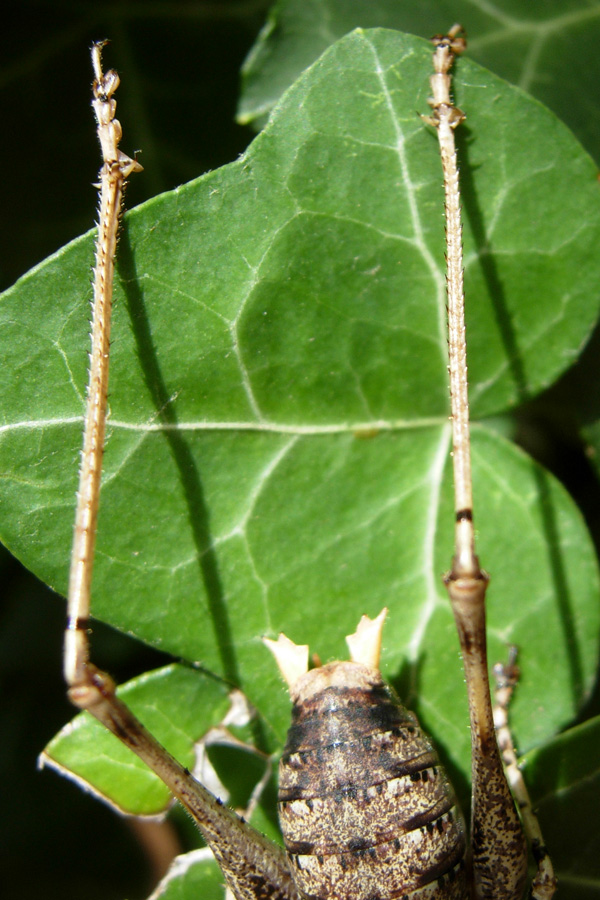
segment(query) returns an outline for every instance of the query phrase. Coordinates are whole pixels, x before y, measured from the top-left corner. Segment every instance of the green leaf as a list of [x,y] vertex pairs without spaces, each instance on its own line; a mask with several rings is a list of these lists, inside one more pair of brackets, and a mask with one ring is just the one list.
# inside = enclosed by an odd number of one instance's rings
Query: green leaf
[[166,875],[153,893],[151,900],[196,900],[200,898],[204,900],[223,900],[224,890],[223,876],[217,864],[206,848],[179,856],[175,859]]
[[[327,659],[348,655],[343,640],[362,616],[390,606],[382,665],[439,743],[464,796],[469,767],[466,705],[454,626],[439,576],[450,564],[453,520],[449,451],[441,173],[435,137],[414,111],[426,112],[432,48],[421,40],[386,31],[358,32],[338,43],[287,92],[264,131],[241,160],[146,204],[127,215],[121,240],[113,335],[109,422],[94,587],[94,615],[239,685],[262,715],[261,749],[277,750],[287,727],[289,701],[259,637],[282,631]],[[475,417],[506,411],[548,385],[575,359],[596,318],[600,213],[595,166],[563,125],[538,103],[466,59],[457,68],[456,100],[469,116],[461,141],[470,386]],[[508,642],[520,645],[523,677],[513,711],[519,746],[527,751],[570,721],[592,685],[598,653],[598,576],[592,545],[576,508],[557,482],[482,422],[474,430],[475,501],[482,563],[493,573],[489,615],[492,659],[504,658]],[[0,302],[2,352],[1,535],[13,551],[60,592],[66,587],[87,358],[87,303],[94,238],[90,233],[25,276]],[[186,740],[203,733],[194,723]]]
[[428,38],[459,21],[467,30],[469,56],[530,93],[546,104],[571,128],[589,151],[597,156],[600,139],[600,120],[596,109],[590,108],[590,98],[595,97],[600,76],[600,59],[597,51],[600,21],[600,4],[583,0],[523,3],[518,0],[498,0],[493,4],[475,0],[348,0],[278,0],[271,9],[268,19],[243,68],[243,91],[238,110],[238,120],[257,124],[263,121],[284,91],[334,42],[357,27],[369,28],[378,27],[394,28]]
[[[87,785],[120,811],[131,815],[154,816],[165,812],[171,801],[171,794],[160,779],[92,716],[83,712],[61,731],[46,748],[42,761]],[[119,689],[119,695],[146,726],[179,761],[190,769],[194,768],[194,746],[210,729],[220,723],[229,707],[227,690],[224,684],[202,673],[175,664],[143,675]]]
[[562,895],[578,900],[596,896],[600,887],[600,835],[597,827],[600,802],[600,768],[598,758],[598,747],[600,743],[600,716],[567,731],[539,749],[526,756],[523,769],[538,814],[543,821],[544,841],[552,850],[552,857],[559,879]]

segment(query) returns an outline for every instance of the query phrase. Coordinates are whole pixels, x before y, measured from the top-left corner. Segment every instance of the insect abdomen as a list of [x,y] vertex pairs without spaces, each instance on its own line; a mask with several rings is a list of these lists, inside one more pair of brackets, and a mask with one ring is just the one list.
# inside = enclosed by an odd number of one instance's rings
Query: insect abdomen
[[465,849],[464,824],[452,789],[430,742],[420,729],[415,717],[401,706],[377,671],[354,662],[338,662],[313,670],[301,678],[295,691],[292,724],[280,766],[279,813],[291,869],[300,894],[312,900],[380,900],[402,898],[446,900],[466,897]]

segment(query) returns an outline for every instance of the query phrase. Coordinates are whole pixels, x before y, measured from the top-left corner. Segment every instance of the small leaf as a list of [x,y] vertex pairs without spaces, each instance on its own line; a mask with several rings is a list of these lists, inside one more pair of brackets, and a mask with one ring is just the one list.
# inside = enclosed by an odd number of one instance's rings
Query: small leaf
[[211,853],[206,847],[177,857],[173,862],[169,870],[148,900],[199,900],[225,900],[225,889],[222,874]]
[[[124,745],[89,714],[81,713],[50,742],[43,755],[42,764],[48,764],[87,786],[118,810],[131,815],[152,816],[165,812],[171,801],[170,793],[161,780]],[[217,725],[226,714],[229,704],[226,686],[205,674],[174,665],[148,673],[121,687],[117,693],[171,754],[192,771],[195,763],[194,745],[212,727]]]

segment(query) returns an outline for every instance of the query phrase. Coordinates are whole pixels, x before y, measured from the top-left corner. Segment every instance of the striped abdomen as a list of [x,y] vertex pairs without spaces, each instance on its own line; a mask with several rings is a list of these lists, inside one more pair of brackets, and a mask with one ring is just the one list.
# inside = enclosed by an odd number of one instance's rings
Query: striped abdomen
[[464,825],[453,791],[428,739],[421,731],[414,715],[403,708],[377,671],[354,662],[338,662],[307,672],[294,687],[292,724],[280,766],[279,815],[292,873],[300,894],[312,900],[384,900],[390,898],[451,900],[467,897]]

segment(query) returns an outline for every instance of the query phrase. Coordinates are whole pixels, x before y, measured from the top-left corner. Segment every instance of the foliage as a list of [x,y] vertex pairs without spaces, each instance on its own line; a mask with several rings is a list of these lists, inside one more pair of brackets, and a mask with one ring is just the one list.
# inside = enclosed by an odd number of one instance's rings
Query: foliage
[[[97,615],[243,688],[262,716],[253,734],[261,750],[276,752],[285,730],[287,700],[259,638],[282,630],[327,658],[344,655],[343,639],[362,614],[390,605],[384,667],[434,735],[464,791],[468,762],[465,704],[451,616],[437,575],[449,565],[452,522],[444,327],[442,202],[436,142],[414,111],[426,112],[431,49],[416,39],[382,31],[356,33],[337,44],[294,84],[244,158],[129,213],[121,240],[111,387],[111,410],[95,589]],[[512,409],[548,385],[573,361],[596,320],[598,218],[596,168],[562,125],[541,106],[466,59],[457,73],[457,103],[469,113],[462,144],[470,381],[476,419],[474,456],[480,555],[493,576],[490,615],[491,655],[502,658],[508,641],[521,645],[523,678],[513,712],[520,747],[557,755],[552,736],[572,720],[591,687],[597,663],[598,581],[592,546],[575,507],[559,484],[498,434],[488,416]],[[51,584],[64,591],[85,377],[88,279],[93,237],[88,234],[34,270],[3,297],[3,457],[2,534],[7,544]],[[187,727],[187,747],[223,716],[223,690],[200,673],[174,668],[156,676],[167,689],[152,703],[159,719],[193,718],[189,697],[168,685],[192,678],[195,692],[216,694]],[[60,742],[71,755],[86,724]],[[570,752],[569,735],[561,738],[560,755]],[[564,879],[574,862],[559,857]]]

